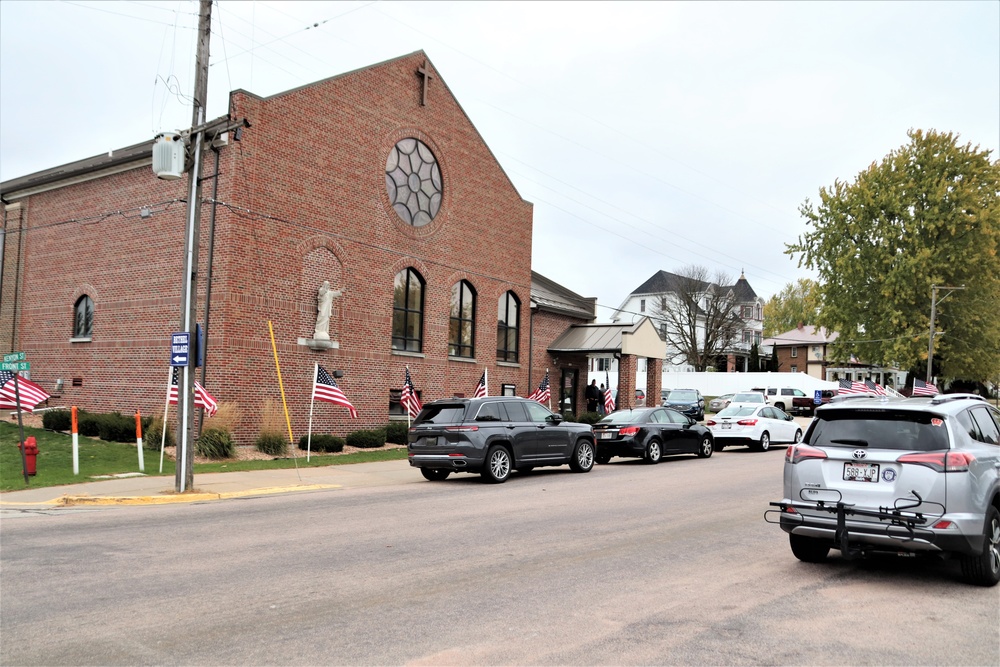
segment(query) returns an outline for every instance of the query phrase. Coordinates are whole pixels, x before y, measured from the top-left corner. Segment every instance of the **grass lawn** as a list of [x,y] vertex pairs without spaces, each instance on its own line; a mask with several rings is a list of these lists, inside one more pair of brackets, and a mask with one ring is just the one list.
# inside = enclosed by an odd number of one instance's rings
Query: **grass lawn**
[[[0,422],[0,491],[9,491],[94,481],[92,476],[139,472],[137,447],[133,444],[108,442],[85,437],[79,437],[79,475],[73,475],[71,435],[37,428],[24,427],[25,437],[35,436],[39,451],[36,461],[37,476],[29,477],[29,484],[25,486],[21,455],[18,447],[19,433],[17,425],[7,422]],[[227,461],[194,464],[194,473],[225,472],[302,467],[315,467],[376,461],[406,459],[408,453],[404,448],[335,455],[313,455],[307,464],[304,451],[295,450],[299,457],[270,460]],[[145,473],[151,476],[159,476],[159,448],[155,450],[143,450]],[[165,457],[162,476],[175,475],[175,462]]]

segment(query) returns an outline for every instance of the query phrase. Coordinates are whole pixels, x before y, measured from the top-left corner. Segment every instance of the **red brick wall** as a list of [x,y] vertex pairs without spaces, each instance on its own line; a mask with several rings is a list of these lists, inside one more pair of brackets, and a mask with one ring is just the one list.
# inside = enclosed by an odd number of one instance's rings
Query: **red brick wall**
[[[577,355],[561,354],[554,358],[546,349],[573,324],[586,324],[588,320],[572,318],[543,311],[533,313],[531,326],[533,339],[530,385],[524,390],[518,389],[518,395],[524,396],[536,389],[548,368],[553,401],[552,406],[553,410],[559,411],[558,400],[560,396],[562,369],[574,369],[578,370],[577,388],[573,403],[578,414],[586,409],[584,393],[587,382],[587,355]],[[524,363],[529,362],[525,356]]]
[[646,406],[657,406],[661,404],[662,374],[662,368],[663,360],[657,359],[647,358],[646,361],[647,372],[646,376],[647,380],[646,385]]
[[[420,53],[265,99],[238,90],[231,97],[232,116],[251,121],[240,143],[222,149],[219,189],[216,224],[206,386],[217,400],[237,402],[245,417],[236,437],[245,445],[258,433],[260,409],[266,399],[280,403],[268,323],[273,327],[295,438],[305,433],[314,362],[346,372],[340,386],[359,410],[359,420],[350,420],[345,409],[317,403],[312,430],[338,434],[387,422],[389,390],[401,388],[406,364],[424,401],[473,391],[485,365],[489,367],[490,393],[499,393],[501,382],[516,384],[520,396],[528,393],[528,326],[532,221],[532,205],[522,200],[437,74],[430,84],[427,107],[419,105],[421,80],[415,73],[425,58]],[[158,180],[145,167],[39,194],[23,200],[29,234],[19,339],[44,387],[59,377],[67,379],[59,404],[76,404],[89,410],[162,411],[170,333],[178,329],[184,245],[184,204],[175,204],[143,220],[137,208],[185,196],[186,179],[171,183]],[[384,168],[388,151],[404,137],[418,137],[433,150],[443,173],[444,200],[436,220],[423,228],[410,227],[398,219],[385,193]],[[390,348],[394,274],[407,267],[414,267],[426,281],[423,353],[417,356],[394,354]],[[450,360],[447,353],[451,285],[464,278],[477,290],[475,358],[472,362]],[[518,365],[496,364],[497,299],[511,289],[521,302],[520,357]],[[297,338],[312,338],[318,286],[325,279],[345,294],[335,301],[330,330],[341,349],[318,352],[297,344]],[[71,344],[73,302],[83,292],[95,299],[94,340]],[[202,320],[211,205],[202,206],[198,320]],[[214,173],[214,154],[207,153],[204,174]],[[83,387],[71,388],[71,377],[82,377]],[[76,218],[94,223],[50,224]],[[205,181],[203,197],[211,196],[211,181]],[[120,209],[126,216],[96,217]]]
[[617,407],[619,409],[635,407],[636,402],[635,397],[635,392],[638,363],[638,358],[630,354],[624,354],[619,361],[619,375],[618,384]]

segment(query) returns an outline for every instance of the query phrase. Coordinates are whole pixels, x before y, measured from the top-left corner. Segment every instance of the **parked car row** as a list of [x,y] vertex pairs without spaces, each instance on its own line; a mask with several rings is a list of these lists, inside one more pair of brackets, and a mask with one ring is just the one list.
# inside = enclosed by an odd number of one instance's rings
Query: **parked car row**
[[771,442],[795,442],[802,436],[789,416],[765,405],[766,410],[739,412],[739,419],[699,424],[705,406],[696,399],[677,403],[692,416],[674,408],[652,407],[618,410],[591,425],[567,421],[539,403],[523,397],[495,397],[443,399],[426,404],[409,429],[408,437],[409,463],[431,481],[445,480],[454,472],[479,473],[486,482],[504,483],[513,471],[527,472],[536,467],[569,465],[574,472],[589,472],[595,463],[608,463],[613,457],[640,458],[651,464],[659,463],[666,454],[694,454],[700,458],[708,458],[728,445],[745,444],[762,451],[769,449]]

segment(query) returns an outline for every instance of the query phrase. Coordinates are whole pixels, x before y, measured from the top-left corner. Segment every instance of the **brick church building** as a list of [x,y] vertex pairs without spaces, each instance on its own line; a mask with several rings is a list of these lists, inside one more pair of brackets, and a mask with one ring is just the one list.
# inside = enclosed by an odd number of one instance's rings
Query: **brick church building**
[[[564,289],[558,309],[532,302],[532,205],[520,195],[423,51],[264,98],[243,90],[232,91],[228,116],[211,121],[203,160],[197,319],[206,332],[205,366],[193,371],[219,402],[236,402],[245,417],[236,434],[239,444],[250,444],[259,431],[259,417],[264,400],[281,401],[268,322],[273,329],[295,439],[306,432],[314,364],[344,372],[338,383],[361,414],[354,421],[342,407],[317,403],[312,430],[340,435],[359,428],[382,425],[403,412],[398,401],[407,365],[423,401],[472,393],[487,368],[490,394],[528,395],[555,361],[545,348],[565,327],[594,320],[593,302]],[[52,404],[102,411],[163,413],[172,332],[179,331],[185,243],[187,179],[159,180],[151,170],[152,143],[148,141],[117,151],[0,183],[4,208],[3,271],[0,287],[0,348],[27,352],[33,379],[53,394]],[[322,339],[317,321],[318,293],[325,281],[334,295]],[[545,339],[531,339],[534,313],[543,315]],[[236,119],[249,121],[241,136],[226,130]],[[570,390],[579,404],[584,382]]]

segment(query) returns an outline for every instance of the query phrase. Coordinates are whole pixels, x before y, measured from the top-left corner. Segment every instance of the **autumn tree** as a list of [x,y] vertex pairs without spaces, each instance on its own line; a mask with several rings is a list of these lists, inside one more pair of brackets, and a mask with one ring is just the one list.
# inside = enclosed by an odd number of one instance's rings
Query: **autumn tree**
[[704,371],[715,363],[717,357],[726,352],[742,333],[745,323],[739,315],[739,306],[732,288],[733,280],[723,273],[716,274],[712,280],[707,268],[692,265],[671,276],[670,290],[660,303],[654,303],[650,311],[650,316],[666,342],[668,358],[672,354],[672,362],[681,361],[694,367],[696,371]]
[[831,353],[840,361],[852,354],[865,361],[907,368],[926,366],[932,286],[963,286],[967,289],[938,295],[934,351],[940,375],[950,378],[986,379],[1000,366],[1000,161],[990,161],[990,151],[958,143],[958,135],[933,131],[910,130],[910,142],[863,170],[851,184],[838,180],[829,188],[820,188],[817,206],[807,199],[799,209],[810,229],[785,249],[789,255],[799,255],[799,265],[819,271],[821,309],[815,323],[841,335]]
[[773,295],[763,306],[764,324],[763,333],[764,337],[772,337],[795,328],[800,324],[810,325],[815,324],[820,304],[820,290],[817,282],[803,277],[796,282],[786,284],[780,293]]

